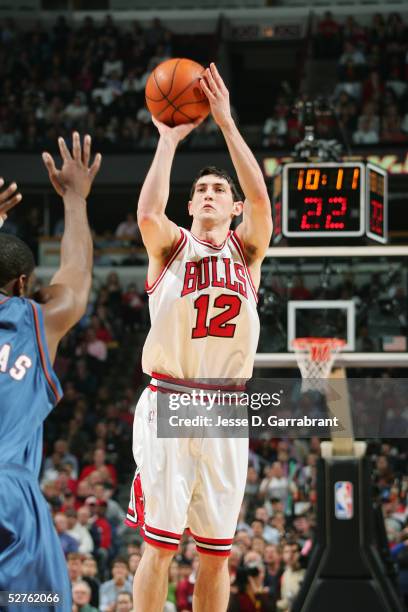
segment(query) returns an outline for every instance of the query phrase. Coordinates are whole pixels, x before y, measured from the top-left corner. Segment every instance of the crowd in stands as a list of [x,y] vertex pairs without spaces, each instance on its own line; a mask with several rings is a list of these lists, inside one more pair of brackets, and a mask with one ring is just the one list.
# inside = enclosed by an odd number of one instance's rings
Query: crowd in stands
[[[153,149],[157,142],[157,131],[151,123],[144,99],[144,89],[149,74],[160,62],[173,56],[173,35],[157,18],[145,29],[137,22],[119,26],[110,15],[99,25],[91,17],[86,17],[80,27],[74,27],[63,17],[59,17],[51,29],[38,22],[26,29],[10,18],[0,23],[0,149],[26,151],[55,150],[57,138],[63,135],[69,142],[73,129],[93,135],[94,149],[104,152]],[[195,133],[196,143],[200,144],[200,134],[204,142],[213,140],[214,125],[209,122]],[[190,56],[192,41],[186,48],[179,44],[177,48],[178,56]]]
[[[327,11],[317,25],[313,40],[315,57],[319,60],[330,60],[337,71],[336,82],[328,89],[319,91],[315,98],[321,96],[325,98],[326,111],[318,112],[316,122],[316,136],[323,139],[335,138],[349,145],[401,144],[408,141],[408,26],[399,14],[393,13],[386,17],[376,13],[369,25],[363,25],[351,15],[342,23]],[[263,130],[263,147],[291,145],[297,143],[302,134],[298,116],[294,109],[295,96],[302,96],[302,92],[293,91],[287,83],[282,83],[277,96],[273,114],[266,120]],[[332,74],[327,74],[328,83]]]
[[[316,467],[320,454],[320,440],[266,439],[251,442],[247,482],[244,499],[228,565],[231,584],[230,612],[289,612],[304,578],[308,563],[316,522]],[[100,450],[94,451],[94,464],[83,467],[80,471],[76,494],[64,494],[64,504],[58,507],[51,502],[55,522],[67,560],[68,571],[72,582],[74,603],[78,612],[133,610],[132,579],[145,549],[140,536],[123,533],[123,511],[110,496],[114,488],[115,477]],[[406,501],[408,482],[405,468],[407,457],[403,445],[374,442],[369,447],[378,500],[382,507],[391,555],[399,569],[399,581],[406,598],[408,594],[408,513]],[[192,539],[187,532],[169,569],[169,585],[165,612],[184,612],[192,610],[192,597],[198,564],[198,554]],[[64,466],[69,463],[72,477],[74,460],[70,462],[69,444],[57,442],[57,452],[65,454]],[[115,532],[116,549],[114,555],[110,555],[112,542],[106,538],[106,531]],[[87,481],[92,473],[96,474],[90,485]]]
[[[70,24],[64,17],[59,17],[51,28],[38,22],[25,29],[10,18],[0,23],[0,150],[40,151],[46,149],[54,150],[58,136],[65,136],[69,141],[73,128],[93,136],[95,150],[124,152],[154,149],[157,142],[157,131],[152,124],[144,100],[144,89],[148,76],[158,63],[173,56],[192,56],[191,43],[183,43],[156,18],[145,28],[135,21],[125,25],[116,23],[109,14],[100,24],[87,16],[79,26]],[[328,11],[318,23],[313,38],[315,58],[332,61],[337,77],[330,90],[319,92],[326,100],[331,112],[319,112],[316,124],[317,136],[324,139],[336,138],[351,145],[400,144],[408,141],[408,27],[399,14],[374,15],[370,24],[363,25],[351,15],[341,22]],[[308,97],[292,82],[284,81],[277,85],[273,111],[264,123],[261,140],[263,148],[292,147],[303,137],[303,127],[294,106],[296,99]],[[193,148],[216,148],[222,145],[222,138],[211,117],[194,131],[185,146]],[[213,43],[196,58],[205,63],[214,58],[217,35]]]

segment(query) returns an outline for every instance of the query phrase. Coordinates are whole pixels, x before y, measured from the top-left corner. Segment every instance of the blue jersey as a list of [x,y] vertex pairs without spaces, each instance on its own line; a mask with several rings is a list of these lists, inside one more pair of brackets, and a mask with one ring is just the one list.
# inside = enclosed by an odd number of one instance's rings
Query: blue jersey
[[27,467],[38,479],[42,457],[43,422],[62,395],[61,387],[50,362],[45,337],[42,312],[40,306],[31,300],[16,297],[3,299],[0,294],[0,464],[15,464]]
[[[38,304],[23,298],[4,298],[0,297],[0,591],[31,593],[45,591],[58,594],[59,604],[46,604],[36,607],[36,612],[70,612],[72,608],[70,582],[60,540],[57,535],[47,505],[38,484],[42,455],[43,422],[62,395],[61,388],[50,363],[45,337],[42,312]],[[8,605],[0,609],[9,612],[22,612],[32,610],[31,606]]]

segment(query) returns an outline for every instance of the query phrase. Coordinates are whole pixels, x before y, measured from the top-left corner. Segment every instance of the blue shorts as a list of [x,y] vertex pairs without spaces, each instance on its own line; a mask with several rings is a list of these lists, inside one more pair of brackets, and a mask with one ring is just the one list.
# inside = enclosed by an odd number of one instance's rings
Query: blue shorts
[[32,606],[31,604],[0,606],[0,609],[9,612],[50,612],[56,610],[60,612],[72,612],[71,589],[65,558],[46,502],[43,496],[36,478],[27,468],[12,464],[0,464],[0,591],[7,591],[11,593],[56,592],[62,600],[60,604],[48,604]]

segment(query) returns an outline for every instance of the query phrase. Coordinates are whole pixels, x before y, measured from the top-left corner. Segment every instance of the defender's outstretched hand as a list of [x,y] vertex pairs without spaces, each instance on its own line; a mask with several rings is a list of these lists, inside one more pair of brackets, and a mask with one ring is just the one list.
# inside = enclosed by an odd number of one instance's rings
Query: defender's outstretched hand
[[221,128],[231,122],[232,120],[229,97],[229,92],[214,63],[211,63],[209,68],[206,69],[203,76],[200,80],[201,87],[208,99],[213,117],[218,126]]
[[[10,186],[0,193],[0,227],[3,227],[4,222],[7,218],[7,212],[16,205],[21,202],[22,198],[21,194],[17,192],[17,184],[13,182]],[[4,186],[4,179],[0,177],[0,187]]]
[[182,140],[194,129],[203,121],[203,118],[200,118],[193,122],[179,125],[171,127],[161,122],[152,116],[152,121],[157,128],[161,137],[168,137],[172,140],[177,144]]
[[92,184],[99,170],[102,158],[99,152],[95,157],[93,164],[89,167],[91,152],[91,137],[87,134],[84,139],[83,148],[81,150],[81,144],[80,137],[78,132],[74,132],[73,137],[72,156],[63,138],[58,138],[58,143],[63,163],[61,170],[56,169],[54,160],[50,154],[46,152],[43,153],[42,157],[48,172],[50,180],[54,188],[59,195],[63,196],[70,191],[75,193],[81,197],[86,199],[89,194]]

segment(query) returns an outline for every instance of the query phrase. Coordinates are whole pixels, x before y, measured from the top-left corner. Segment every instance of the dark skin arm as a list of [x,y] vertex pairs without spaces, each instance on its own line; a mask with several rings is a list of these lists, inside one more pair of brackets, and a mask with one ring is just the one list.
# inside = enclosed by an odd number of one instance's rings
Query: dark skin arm
[[48,172],[50,181],[57,193],[63,198],[65,227],[61,245],[61,257],[60,266],[51,281],[50,286],[43,289],[40,296],[41,306],[43,313],[47,343],[51,360],[54,360],[59,342],[66,333],[78,322],[85,312],[92,282],[93,248],[92,239],[87,216],[87,198],[101,163],[101,155],[97,154],[92,165],[89,165],[91,152],[91,137],[85,136],[82,148],[79,135],[76,131],[73,135],[72,155],[61,137],[58,142],[63,163],[62,168],[58,170],[50,153],[43,153],[43,160]]
[[[0,226],[1,228],[7,218],[8,211],[21,202],[22,198],[21,194],[17,192],[17,184],[13,182],[10,186],[0,193]],[[4,183],[4,179],[0,177],[0,187],[3,187]]]

